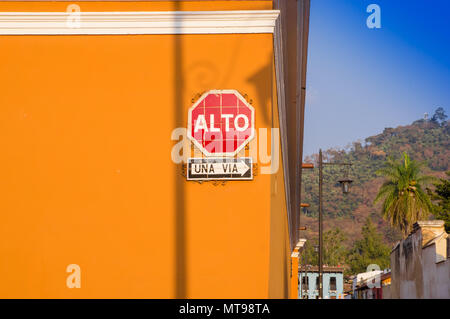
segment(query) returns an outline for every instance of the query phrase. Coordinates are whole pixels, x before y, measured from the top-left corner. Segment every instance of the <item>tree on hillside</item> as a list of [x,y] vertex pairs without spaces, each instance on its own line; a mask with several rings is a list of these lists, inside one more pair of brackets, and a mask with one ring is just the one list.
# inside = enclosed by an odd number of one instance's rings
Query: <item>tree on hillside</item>
[[341,229],[337,227],[324,233],[324,264],[331,266],[336,266],[340,265],[345,262],[345,256],[348,249],[343,245],[346,239],[346,235]]
[[368,266],[372,264],[376,264],[382,269],[388,268],[390,263],[390,248],[383,242],[381,234],[376,229],[370,218],[367,218],[365,223],[362,228],[362,239],[355,241],[353,247],[349,253],[347,259],[347,263],[350,268],[349,270],[351,274],[355,274],[365,272]]
[[383,185],[381,186],[373,203],[383,200],[382,209],[382,215],[393,227],[399,229],[405,238],[412,229],[412,225],[419,220],[427,218],[433,207],[430,198],[423,189],[426,184],[434,179],[434,177],[422,175],[421,170],[423,164],[412,161],[406,153],[403,153],[403,159],[398,162],[389,157],[386,163],[386,166],[378,171],[379,174],[387,178]]
[[445,110],[441,107],[439,107],[435,112],[435,113],[431,119],[432,122],[437,123],[441,125],[445,125],[446,123],[447,115],[445,114]]
[[432,212],[436,219],[443,220],[445,221],[445,226],[446,232],[450,233],[450,175],[450,171],[447,171],[446,174],[449,177],[446,179],[440,179],[440,183],[434,183],[435,189],[433,193],[430,189],[427,189],[429,194],[431,198],[435,203]]
[[[330,266],[336,266],[341,265],[345,263],[345,258],[347,253],[347,249],[344,244],[346,236],[340,228],[334,228],[334,229],[327,231],[323,234],[323,264]],[[318,245],[318,240],[309,240],[307,244],[305,252],[305,260],[308,264],[313,265],[318,265],[318,253],[315,249]]]

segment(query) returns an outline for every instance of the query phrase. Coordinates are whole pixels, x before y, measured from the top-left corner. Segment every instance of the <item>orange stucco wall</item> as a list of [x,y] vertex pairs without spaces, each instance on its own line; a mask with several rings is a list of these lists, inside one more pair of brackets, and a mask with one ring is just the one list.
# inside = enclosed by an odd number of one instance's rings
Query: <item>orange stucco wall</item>
[[[253,100],[257,128],[278,127],[278,121],[273,61],[273,40],[270,34],[237,35],[23,36],[0,36],[0,216],[0,297],[41,298],[282,298],[290,296],[290,254],[282,167],[273,175],[258,174],[251,182],[228,182],[224,184],[186,182],[181,165],[172,162],[171,153],[177,141],[171,138],[174,128],[186,126],[188,109],[197,93],[212,89],[236,89]],[[174,3],[82,3],[89,11],[112,10],[172,10]],[[268,9],[268,2],[223,2],[182,3],[182,9]],[[1,3],[0,11],[60,11],[67,5],[60,3]],[[81,268],[81,288],[66,288],[66,266],[77,263]],[[258,168],[268,164],[258,163]]]

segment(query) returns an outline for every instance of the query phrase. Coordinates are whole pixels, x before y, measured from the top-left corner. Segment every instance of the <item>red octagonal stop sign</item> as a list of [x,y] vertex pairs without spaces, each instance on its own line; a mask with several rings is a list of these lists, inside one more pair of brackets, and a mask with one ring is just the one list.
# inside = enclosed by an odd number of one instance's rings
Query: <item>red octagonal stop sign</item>
[[187,136],[206,156],[235,156],[254,136],[254,108],[244,99],[240,93],[235,90],[212,90],[203,94],[189,110]]

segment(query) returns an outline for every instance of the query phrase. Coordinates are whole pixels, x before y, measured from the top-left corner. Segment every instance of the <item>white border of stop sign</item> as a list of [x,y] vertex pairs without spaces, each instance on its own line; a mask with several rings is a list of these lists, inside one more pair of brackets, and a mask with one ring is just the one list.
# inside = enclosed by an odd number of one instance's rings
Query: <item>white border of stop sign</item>
[[[210,90],[205,93],[196,101],[194,105],[189,108],[188,113],[187,138],[192,141],[197,148],[201,150],[204,155],[208,156],[234,156],[240,152],[254,137],[255,133],[255,127],[254,129],[255,121],[255,110],[237,90]],[[239,99],[250,109],[251,113],[251,119],[249,119],[250,123],[249,123],[251,131],[250,136],[233,152],[211,153],[206,150],[191,134],[192,130],[192,112],[209,94],[234,94]]]

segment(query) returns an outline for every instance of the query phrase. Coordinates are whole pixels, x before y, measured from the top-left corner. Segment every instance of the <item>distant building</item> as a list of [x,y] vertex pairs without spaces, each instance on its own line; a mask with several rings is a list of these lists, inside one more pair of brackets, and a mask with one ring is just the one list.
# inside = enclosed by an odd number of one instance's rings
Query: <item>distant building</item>
[[[324,299],[344,299],[344,295],[343,291],[344,281],[343,275],[344,269],[341,267],[333,267],[323,266],[323,293]],[[317,266],[308,266],[299,268],[299,299],[317,299],[319,295],[319,274]]]
[[357,274],[353,279],[353,283],[351,297],[353,299],[389,299],[390,296],[385,287],[389,287],[391,283],[391,273],[390,268],[383,271],[379,270]]

